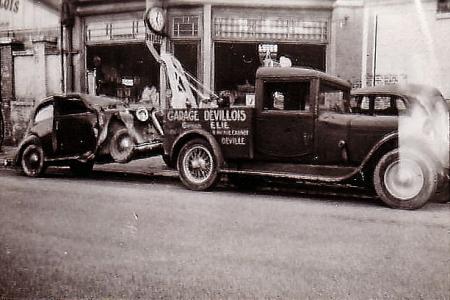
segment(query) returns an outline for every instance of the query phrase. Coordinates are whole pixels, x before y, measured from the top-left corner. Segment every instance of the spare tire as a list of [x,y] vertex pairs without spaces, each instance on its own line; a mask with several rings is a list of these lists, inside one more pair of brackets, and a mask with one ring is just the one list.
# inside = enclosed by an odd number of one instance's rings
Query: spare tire
[[134,153],[134,148],[136,144],[134,139],[126,128],[122,128],[115,132],[112,137],[110,143],[110,154],[114,161],[120,163],[126,163],[131,160]]

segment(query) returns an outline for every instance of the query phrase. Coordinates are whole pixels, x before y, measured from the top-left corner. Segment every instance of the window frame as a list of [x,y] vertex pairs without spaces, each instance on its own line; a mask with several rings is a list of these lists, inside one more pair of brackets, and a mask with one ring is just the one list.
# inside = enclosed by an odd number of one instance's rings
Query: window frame
[[[32,121],[33,121],[33,124],[37,124],[50,119],[54,119],[55,115],[55,109],[54,102],[53,100],[41,104],[35,111]],[[47,107],[52,107],[52,116],[49,118],[42,119],[40,120],[36,120],[38,116],[44,109],[49,108]]]
[[[91,110],[87,104],[80,98],[76,97],[67,97],[69,98],[63,97],[65,98],[58,98],[55,102],[55,110],[58,117],[63,117],[77,115],[87,114],[91,112]],[[82,104],[85,110],[82,112],[78,112],[62,113],[62,109],[61,108],[64,104],[61,103],[70,103],[71,101],[78,102]]]
[[[266,114],[313,114],[314,110],[314,105],[313,100],[311,96],[313,91],[313,80],[309,78],[293,79],[288,80],[280,78],[276,80],[263,80],[262,93],[262,100],[260,105],[260,109],[261,113]],[[308,86],[307,91],[308,89],[308,94],[305,100],[307,99],[309,105],[307,110],[303,110],[297,109],[298,110],[272,109],[265,109],[265,106],[267,94],[266,87],[271,84],[305,84]],[[284,107],[285,102],[283,102]],[[305,106],[306,108],[306,101]]]
[[321,87],[324,85],[330,87],[334,88],[337,90],[341,90],[343,93],[343,101],[347,101],[351,108],[351,98],[350,89],[346,89],[341,86],[340,85],[324,79],[320,79],[318,83],[318,92],[317,103],[315,104],[319,113],[338,113],[340,112],[335,112],[328,110],[322,109],[320,105],[320,98],[322,91]]

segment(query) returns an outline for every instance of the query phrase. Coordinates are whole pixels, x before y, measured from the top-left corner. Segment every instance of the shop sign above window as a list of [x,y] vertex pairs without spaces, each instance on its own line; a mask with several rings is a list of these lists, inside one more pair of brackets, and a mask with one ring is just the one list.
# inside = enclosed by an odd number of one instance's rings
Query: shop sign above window
[[172,37],[198,37],[199,33],[199,17],[197,16],[174,16],[172,19]]
[[277,18],[252,19],[248,18],[218,17],[214,19],[214,35],[216,39],[238,39],[261,40],[275,40],[327,42],[327,34],[328,22],[323,20],[307,21],[298,19],[288,18],[281,19]]
[[146,36],[146,32],[143,20],[120,20],[122,21],[108,22],[97,22],[89,23],[86,27],[86,42],[97,42],[115,40],[144,40]]

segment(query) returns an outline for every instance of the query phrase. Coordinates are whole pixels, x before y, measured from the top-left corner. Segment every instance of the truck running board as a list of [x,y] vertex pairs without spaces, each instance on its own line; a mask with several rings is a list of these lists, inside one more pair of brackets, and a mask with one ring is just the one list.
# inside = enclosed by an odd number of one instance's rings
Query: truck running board
[[279,171],[283,169],[278,167],[278,170],[269,170],[269,168],[263,170],[249,169],[235,169],[227,168],[221,169],[221,173],[232,174],[238,174],[256,176],[278,178],[284,178],[302,181],[317,182],[329,182],[327,183],[341,182],[351,178],[357,173],[358,168],[354,167],[330,166],[301,165],[301,171],[297,171],[289,170]]

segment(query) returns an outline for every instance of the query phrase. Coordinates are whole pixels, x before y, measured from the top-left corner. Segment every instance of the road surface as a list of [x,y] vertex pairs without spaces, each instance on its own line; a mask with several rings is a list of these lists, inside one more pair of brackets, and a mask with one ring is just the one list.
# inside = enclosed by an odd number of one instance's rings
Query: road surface
[[418,211],[403,211],[386,208],[373,199],[310,197],[301,193],[283,193],[275,191],[241,192],[226,186],[211,192],[194,192],[186,190],[177,180],[158,177],[113,174],[98,171],[89,179],[74,178],[66,171],[52,172],[44,178],[34,179],[21,176],[12,171],[2,169],[0,175],[0,298],[37,298],[216,299],[450,299],[450,204],[431,204]]

